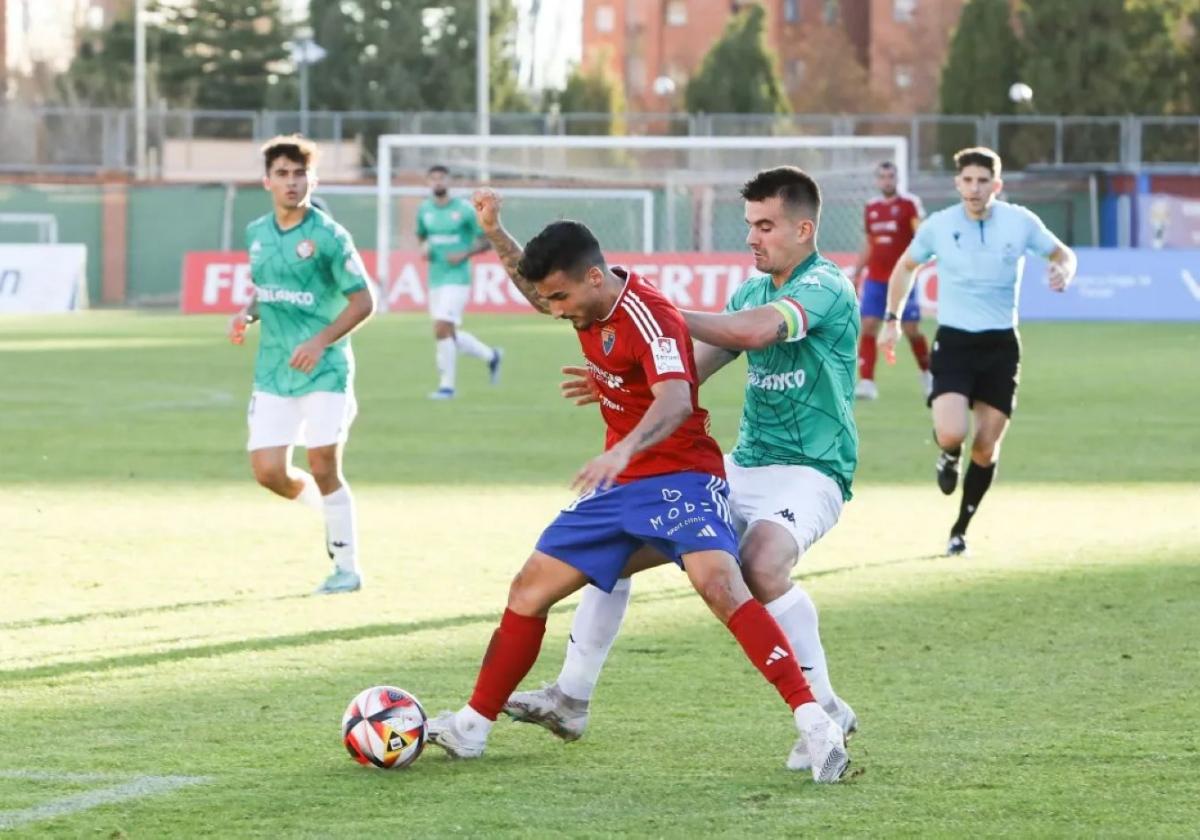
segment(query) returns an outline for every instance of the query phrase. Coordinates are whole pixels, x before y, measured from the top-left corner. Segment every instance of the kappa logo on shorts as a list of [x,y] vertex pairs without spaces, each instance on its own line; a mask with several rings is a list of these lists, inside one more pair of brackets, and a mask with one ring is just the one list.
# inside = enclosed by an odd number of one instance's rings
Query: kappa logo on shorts
[[305,260],[312,258],[316,254],[317,250],[315,242],[310,239],[303,239],[295,246],[295,253],[300,259]]
[[793,512],[786,508],[776,512],[776,515],[786,520],[794,526],[796,522]]

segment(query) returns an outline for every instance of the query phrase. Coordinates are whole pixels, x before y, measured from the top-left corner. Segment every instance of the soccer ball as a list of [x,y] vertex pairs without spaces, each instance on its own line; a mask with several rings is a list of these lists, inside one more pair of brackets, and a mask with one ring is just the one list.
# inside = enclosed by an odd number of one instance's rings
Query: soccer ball
[[376,686],[361,691],[349,704],[342,719],[342,739],[347,750],[358,763],[384,769],[401,769],[413,763],[420,755],[425,745],[427,717],[418,700],[406,691],[393,686]]
[[1009,89],[1009,97],[1015,103],[1026,103],[1031,101],[1033,97],[1033,90],[1027,83],[1018,82],[1011,85]]

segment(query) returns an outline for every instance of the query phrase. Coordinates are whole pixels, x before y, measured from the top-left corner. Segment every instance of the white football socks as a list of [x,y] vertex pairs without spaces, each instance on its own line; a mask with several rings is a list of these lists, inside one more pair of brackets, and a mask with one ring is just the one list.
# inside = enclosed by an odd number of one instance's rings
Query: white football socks
[[456,330],[456,345],[458,351],[487,362],[492,360],[494,353],[493,349],[485,344],[472,334],[461,330]]
[[436,347],[435,358],[440,379],[438,388],[451,390],[455,389],[457,352],[455,339],[451,337],[436,340]]
[[358,574],[356,517],[353,497],[348,486],[344,482],[339,489],[323,497],[328,549],[338,570]]
[[817,702],[828,708],[833,704],[835,695],[831,683],[825,654],[819,635],[818,615],[813,601],[801,587],[794,585],[785,594],[765,605],[767,610],[777,621],[790,643]]
[[601,671],[619,631],[628,606],[631,592],[631,579],[625,578],[618,581],[610,594],[591,584],[584,588],[573,621],[564,662],[557,680],[558,688],[571,699],[590,700]]
[[289,467],[288,472],[289,477],[302,482],[303,486],[300,493],[292,499],[314,510],[323,510],[323,499],[319,488],[313,476],[306,471],[293,467]]

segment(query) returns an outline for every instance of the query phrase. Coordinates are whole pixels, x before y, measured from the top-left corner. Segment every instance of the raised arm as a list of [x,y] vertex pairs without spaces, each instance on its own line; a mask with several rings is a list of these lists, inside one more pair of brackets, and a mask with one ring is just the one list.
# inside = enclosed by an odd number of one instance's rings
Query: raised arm
[[484,235],[499,257],[509,277],[517,288],[536,310],[543,314],[549,314],[550,310],[546,302],[537,292],[533,284],[520,274],[519,265],[523,252],[522,247],[503,227],[500,221],[500,211],[501,199],[495,191],[486,188],[475,191],[472,198],[477,220]]

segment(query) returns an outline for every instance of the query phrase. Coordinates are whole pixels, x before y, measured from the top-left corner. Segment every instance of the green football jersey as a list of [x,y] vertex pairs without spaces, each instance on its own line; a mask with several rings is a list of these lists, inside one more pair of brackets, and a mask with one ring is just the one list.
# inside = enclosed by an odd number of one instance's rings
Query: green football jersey
[[272,212],[252,222],[246,229],[246,239],[261,326],[261,337],[255,365],[254,389],[281,396],[298,396],[317,391],[344,392],[352,388],[354,363],[349,335],[329,346],[309,375],[288,365],[295,348],[331,324],[346,306],[346,295],[366,288],[367,272],[348,232],[327,215],[311,207],[299,224],[285,231],[280,229]]
[[471,281],[470,260],[465,260],[453,266],[445,259],[448,254],[467,251],[483,233],[477,222],[473,206],[466,199],[452,198],[444,205],[440,205],[431,198],[422,202],[418,209],[416,233],[418,237],[429,245],[429,273],[428,282],[431,287],[450,284],[469,285]]
[[853,411],[860,323],[859,310],[854,288],[837,265],[815,253],[796,268],[786,283],[777,290],[770,275],[749,278],[735,293],[725,309],[730,313],[765,305],[775,305],[788,320],[789,334],[785,341],[747,353],[748,374],[738,440],[731,456],[739,466],[796,465],[810,466],[835,479],[848,501],[857,460],[858,436]]

